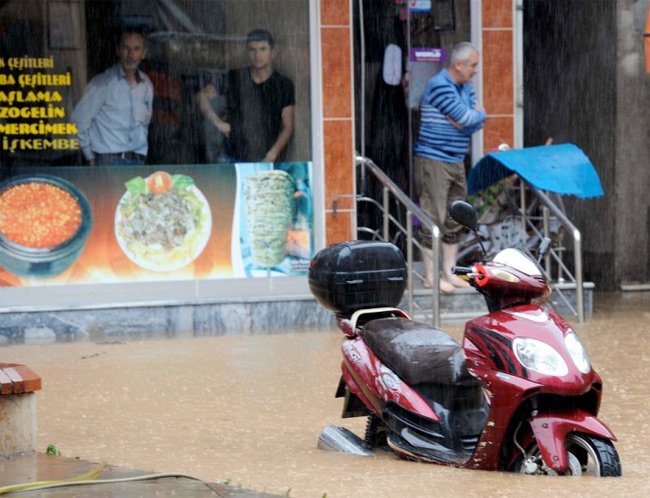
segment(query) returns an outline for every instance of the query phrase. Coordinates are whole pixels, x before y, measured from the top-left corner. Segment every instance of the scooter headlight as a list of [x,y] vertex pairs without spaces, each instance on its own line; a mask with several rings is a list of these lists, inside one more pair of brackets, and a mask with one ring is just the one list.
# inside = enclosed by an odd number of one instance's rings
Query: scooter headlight
[[562,376],[568,374],[568,367],[565,361],[557,351],[546,343],[530,338],[516,338],[513,342],[513,348],[516,356],[520,363],[526,368],[540,373],[545,375]]
[[565,337],[565,343],[572,359],[576,366],[582,373],[587,374],[591,369],[589,357],[576,334],[570,331]]

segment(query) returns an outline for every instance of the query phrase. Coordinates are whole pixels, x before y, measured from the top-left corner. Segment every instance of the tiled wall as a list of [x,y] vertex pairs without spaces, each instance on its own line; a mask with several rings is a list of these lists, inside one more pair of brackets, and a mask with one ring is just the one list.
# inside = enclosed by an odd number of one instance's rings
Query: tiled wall
[[[351,0],[320,0],[320,32],[321,38],[323,105],[325,204],[326,244],[352,239],[356,228],[353,195],[355,191],[353,86]],[[482,2],[482,39],[483,103],[488,116],[484,128],[484,150],[488,152],[504,142],[514,146],[514,114],[515,104],[514,85],[513,26],[514,0],[488,0]],[[336,197],[338,202],[336,218],[333,215],[333,202]]]
[[515,104],[514,85],[513,26],[514,0],[483,0],[482,5],[482,52],[483,104],[486,110],[487,118],[484,127],[484,151],[488,152],[504,142],[514,147],[514,114]]
[[[355,192],[354,173],[354,123],[352,77],[353,72],[351,59],[352,27],[350,0],[321,0],[320,5],[320,27],[322,62],[324,156],[326,245],[354,238],[355,222],[356,215],[352,196]],[[336,197],[338,202],[336,218],[333,215],[333,202]]]

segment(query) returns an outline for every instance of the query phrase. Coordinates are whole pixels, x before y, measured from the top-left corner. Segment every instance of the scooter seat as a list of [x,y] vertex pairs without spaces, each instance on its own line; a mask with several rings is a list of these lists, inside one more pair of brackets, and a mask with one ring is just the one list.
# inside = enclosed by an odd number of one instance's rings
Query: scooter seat
[[412,386],[424,383],[430,384],[463,386],[467,387],[480,385],[480,381],[468,372],[462,346],[448,334],[429,325],[399,317],[372,320],[363,326],[361,334],[370,348],[382,362],[397,374],[403,380]]

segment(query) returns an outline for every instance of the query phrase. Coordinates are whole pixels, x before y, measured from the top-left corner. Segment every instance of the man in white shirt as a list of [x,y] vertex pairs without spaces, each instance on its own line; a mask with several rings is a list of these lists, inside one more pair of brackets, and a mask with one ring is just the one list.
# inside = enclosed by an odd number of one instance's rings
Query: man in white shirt
[[139,65],[146,55],[145,36],[136,32],[123,32],[117,50],[119,63],[93,78],[88,85],[80,101],[71,115],[71,119],[77,126],[80,146],[86,159],[91,166],[100,165],[135,165],[144,164],[148,150],[147,133],[152,114],[153,86],[149,78],[139,69]]

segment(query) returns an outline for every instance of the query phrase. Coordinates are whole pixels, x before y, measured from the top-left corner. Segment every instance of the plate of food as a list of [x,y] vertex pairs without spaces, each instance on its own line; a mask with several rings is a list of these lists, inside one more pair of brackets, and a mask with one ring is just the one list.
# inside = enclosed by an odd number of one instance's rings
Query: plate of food
[[115,234],[120,247],[129,259],[144,269],[160,272],[177,270],[189,264],[197,258],[205,248],[211,233],[212,221],[210,210],[207,200],[189,176],[158,171],[146,178],[136,177],[125,183],[126,191],[118,203],[115,215]]

